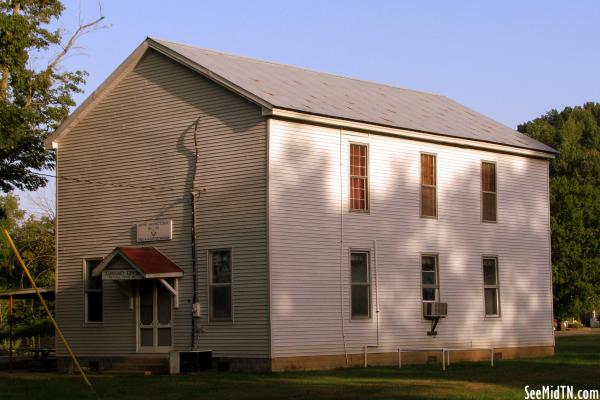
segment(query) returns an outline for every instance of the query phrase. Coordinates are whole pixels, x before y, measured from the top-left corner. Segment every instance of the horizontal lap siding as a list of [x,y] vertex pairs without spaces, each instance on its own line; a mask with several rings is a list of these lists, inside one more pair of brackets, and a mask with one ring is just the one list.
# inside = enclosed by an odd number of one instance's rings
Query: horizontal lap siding
[[[228,129],[210,129],[214,116],[207,116],[202,122],[198,133],[203,145],[199,156],[197,188],[201,192],[197,204],[198,250],[198,263],[204,267],[199,270],[199,300],[203,311],[196,342],[198,347],[211,349],[216,357],[249,357],[264,358],[269,356],[269,336],[267,251],[266,234],[266,123],[258,108],[248,104],[245,109],[247,113],[230,122]],[[208,272],[206,268],[209,249],[232,248],[233,322],[210,322],[208,318]],[[246,104],[240,97],[236,103]]]
[[[259,253],[262,245],[262,263],[250,257],[250,282],[256,274],[266,275],[264,162],[266,129],[258,108],[187,69],[156,53],[151,51],[94,108],[58,146],[58,175],[102,182],[109,185],[58,180],[58,275],[57,318],[78,355],[132,355],[136,350],[135,312],[129,309],[128,299],[118,289],[114,282],[105,282],[104,323],[85,326],[84,321],[82,260],[86,257],[104,257],[116,246],[136,245],[135,223],[148,220],[173,219],[173,240],[145,243],[156,247],[185,271],[180,286],[180,308],[175,310],[174,321],[175,347],[188,350],[192,342],[191,314],[192,286],[190,190],[194,163],[193,124],[200,115],[204,116],[198,130],[200,154],[206,158],[199,163],[196,185],[218,193],[219,183],[214,182],[214,172],[223,169],[221,186],[231,183],[230,189],[257,209],[263,206],[263,220],[256,215],[243,226],[256,226],[256,237],[239,239],[241,270],[246,265],[245,246]],[[241,298],[240,302],[263,303],[254,319],[263,322],[259,329],[254,325],[247,327],[266,352],[268,339],[268,316],[261,314],[268,299],[260,290],[255,297]],[[199,230],[207,229],[220,218],[229,218],[233,210],[220,211],[221,204],[217,202],[202,204],[198,203],[198,213],[212,218],[200,220]],[[244,187],[244,179],[235,173],[232,166],[238,163],[251,172],[258,189],[253,192]],[[263,146],[262,163],[241,155],[239,148]],[[206,281],[201,277],[207,266],[199,256],[199,282],[200,297],[205,297]],[[239,224],[231,223],[227,232],[220,232],[217,236],[241,236]],[[199,234],[198,253],[202,256],[207,244],[202,241],[213,234]],[[218,154],[217,149],[234,154],[226,160],[203,153]],[[228,343],[232,340],[223,335],[208,337],[218,343]],[[240,199],[228,202],[233,208],[240,207]],[[262,275],[253,280],[263,281]],[[110,184],[125,185],[116,188]]]
[[[373,320],[350,320],[348,252],[350,248],[370,249],[373,256],[376,241],[377,274],[379,289],[380,351],[392,351],[396,347],[483,346],[519,346],[552,345],[547,180],[547,161],[345,131],[342,142],[342,207],[343,211],[342,286],[343,304],[340,310],[340,130],[273,120],[270,134],[270,206],[272,318],[272,351],[274,357],[343,353],[341,314],[343,310],[345,337],[349,352],[361,352],[363,346],[377,343],[375,309],[375,269],[372,262]],[[425,335],[431,324],[421,318],[420,253],[439,253],[441,301],[448,303],[448,317],[439,323],[436,339]],[[349,145],[350,141],[369,144],[370,214],[348,213]],[[419,218],[420,152],[437,153],[439,219]],[[498,175],[498,224],[480,223],[480,160],[496,160]],[[484,318],[483,284],[481,255],[498,255],[502,318]]]

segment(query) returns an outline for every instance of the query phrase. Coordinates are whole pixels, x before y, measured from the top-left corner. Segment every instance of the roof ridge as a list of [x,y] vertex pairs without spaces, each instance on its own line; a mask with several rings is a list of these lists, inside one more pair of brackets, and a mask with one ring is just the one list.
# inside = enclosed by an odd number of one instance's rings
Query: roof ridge
[[350,77],[303,67],[301,67],[289,64],[259,59],[247,56],[243,56],[235,54],[197,46],[185,43],[169,40],[152,37],[148,38],[158,42],[165,42],[191,48],[197,50],[207,51],[211,53],[254,62],[268,64],[276,66],[281,66],[293,69],[324,75],[326,75],[342,79],[361,82],[377,86],[383,86],[397,90],[401,90],[408,91],[422,95],[426,95],[442,97],[447,97],[443,95],[431,92],[396,86],[391,84],[372,81],[366,79]]

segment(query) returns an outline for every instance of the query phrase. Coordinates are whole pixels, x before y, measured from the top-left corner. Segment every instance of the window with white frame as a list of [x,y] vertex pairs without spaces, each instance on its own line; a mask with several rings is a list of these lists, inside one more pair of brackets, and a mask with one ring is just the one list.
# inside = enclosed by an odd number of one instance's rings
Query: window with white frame
[[437,255],[421,255],[422,293],[422,300],[425,302],[439,302],[439,284],[438,261]]
[[371,316],[370,310],[371,306],[371,293],[369,252],[363,251],[352,251],[350,255],[351,261],[351,318],[355,319],[368,318]]
[[354,211],[367,211],[369,208],[369,198],[368,193],[369,189],[368,176],[368,145],[351,143],[350,146],[350,209]]
[[95,277],[92,276],[92,272],[95,267],[101,263],[102,259],[87,259],[84,261],[85,291],[85,297],[84,301],[85,307],[85,322],[103,322],[103,288],[101,276]]
[[483,270],[484,290],[485,312],[485,316],[500,316],[500,306],[499,308],[500,299],[498,273],[498,263],[496,257],[483,257]]
[[487,222],[497,222],[497,205],[496,172],[496,163],[483,161],[481,167],[481,181],[482,197],[481,201],[482,207],[482,221]]
[[210,312],[210,320],[215,321],[232,321],[232,262],[231,249],[220,249],[209,251],[210,288],[209,292]]
[[421,153],[421,217],[437,217],[437,168],[436,155],[432,154]]

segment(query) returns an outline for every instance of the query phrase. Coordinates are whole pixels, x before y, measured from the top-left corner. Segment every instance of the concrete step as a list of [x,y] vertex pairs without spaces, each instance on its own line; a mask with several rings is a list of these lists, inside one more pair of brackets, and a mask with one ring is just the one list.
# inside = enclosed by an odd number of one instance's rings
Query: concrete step
[[105,369],[105,372],[110,373],[123,373],[146,374],[169,374],[169,359],[162,357],[129,357],[115,362],[114,361],[110,367]]

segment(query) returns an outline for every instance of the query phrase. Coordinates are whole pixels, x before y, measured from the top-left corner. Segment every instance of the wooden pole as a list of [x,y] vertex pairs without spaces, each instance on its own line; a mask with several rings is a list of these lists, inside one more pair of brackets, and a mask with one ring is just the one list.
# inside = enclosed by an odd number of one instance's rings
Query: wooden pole
[[12,373],[13,359],[13,297],[11,294],[9,297],[9,369]]
[[[24,262],[10,235],[6,229],[3,229],[3,233],[5,237],[23,270],[29,282],[34,289],[50,320],[54,327],[57,334],[63,343],[77,369],[85,382],[95,394],[95,392],[92,385],[82,368],[78,360],[63,334],[57,323],[53,317],[51,312],[47,305],[34,280]],[[12,296],[11,298],[11,305],[12,303]]]

